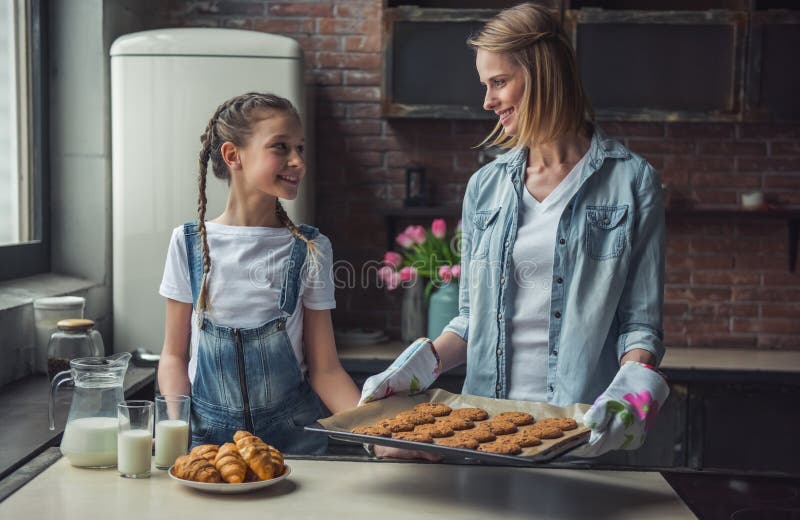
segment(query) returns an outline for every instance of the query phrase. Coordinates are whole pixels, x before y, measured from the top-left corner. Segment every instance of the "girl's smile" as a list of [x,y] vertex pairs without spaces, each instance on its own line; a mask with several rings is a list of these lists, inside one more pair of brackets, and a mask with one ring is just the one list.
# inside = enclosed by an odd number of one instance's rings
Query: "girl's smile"
[[299,185],[306,173],[304,155],[304,138],[300,122],[292,114],[269,113],[267,117],[254,124],[251,135],[246,146],[240,149],[239,154],[241,165],[242,180],[247,187],[283,199],[292,200],[297,197]]

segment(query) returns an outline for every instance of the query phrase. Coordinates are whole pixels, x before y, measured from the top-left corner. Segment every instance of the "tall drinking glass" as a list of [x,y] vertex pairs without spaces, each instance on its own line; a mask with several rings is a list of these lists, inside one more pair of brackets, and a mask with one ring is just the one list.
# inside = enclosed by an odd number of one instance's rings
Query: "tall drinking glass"
[[164,470],[169,468],[179,456],[186,454],[188,450],[189,438],[190,404],[190,397],[185,395],[164,395],[156,397],[155,462],[156,468]]
[[151,466],[153,430],[153,401],[124,401],[117,404],[118,416],[117,465],[120,476],[128,478],[149,478]]

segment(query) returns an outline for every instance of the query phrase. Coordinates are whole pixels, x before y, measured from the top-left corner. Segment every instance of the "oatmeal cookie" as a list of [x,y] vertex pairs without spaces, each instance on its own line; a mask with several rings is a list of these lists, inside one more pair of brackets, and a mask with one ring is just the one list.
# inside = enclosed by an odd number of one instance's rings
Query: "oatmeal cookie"
[[440,418],[436,421],[447,425],[457,431],[470,429],[474,427],[474,423],[467,419],[451,415],[446,417]]
[[553,439],[561,437],[565,434],[558,428],[554,426],[546,425],[539,426],[538,424],[535,424],[527,430],[534,432],[534,435],[542,439]]
[[435,439],[435,444],[451,447],[469,449],[475,449],[479,447],[479,442],[473,438],[459,435],[458,436],[454,435],[449,437]]
[[352,429],[352,433],[360,434],[365,435],[369,435],[383,437],[391,437],[391,432],[385,428],[377,426],[360,426]]
[[392,433],[406,431],[413,431],[415,427],[414,423],[410,421],[399,419],[393,418],[395,419],[384,419],[377,422],[376,425],[378,427],[384,428],[388,430]]
[[497,438],[487,426],[483,428],[475,428],[468,430],[457,432],[460,436],[473,438],[480,443],[493,441]]
[[523,412],[503,412],[493,417],[493,420],[505,420],[511,422],[517,426],[521,426],[526,425],[533,424],[535,418],[531,414]]
[[535,425],[557,427],[562,430],[571,430],[576,429],[578,425],[576,421],[572,418],[560,417],[555,418],[547,418],[537,421]]
[[414,411],[428,413],[435,417],[439,417],[446,416],[450,414],[452,410],[449,406],[439,403],[427,402],[418,404],[414,407]]
[[395,419],[400,419],[408,421],[413,423],[416,425],[434,423],[435,421],[435,417],[428,413],[410,410],[398,413],[395,417]]
[[536,446],[542,444],[542,440],[537,436],[536,437],[535,432],[529,429],[519,430],[517,433],[509,435],[510,436],[506,437],[513,441],[518,443],[522,447],[529,447]]
[[512,455],[521,453],[521,448],[519,444],[512,442],[495,441],[480,444],[477,450],[492,453]]
[[414,430],[416,432],[425,433],[430,434],[434,438],[438,438],[451,436],[454,434],[454,430],[446,424],[441,422],[437,422],[432,424],[424,424],[416,426]]
[[427,433],[417,432],[399,432],[391,434],[392,438],[403,440],[426,443],[432,443],[433,439],[431,435]]
[[451,416],[457,416],[466,419],[470,421],[482,421],[488,419],[489,416],[485,409],[471,407],[473,408],[464,408],[454,409],[451,414]]
[[518,429],[516,425],[511,422],[502,420],[497,420],[493,419],[486,423],[491,432],[497,435],[505,435],[515,433]]

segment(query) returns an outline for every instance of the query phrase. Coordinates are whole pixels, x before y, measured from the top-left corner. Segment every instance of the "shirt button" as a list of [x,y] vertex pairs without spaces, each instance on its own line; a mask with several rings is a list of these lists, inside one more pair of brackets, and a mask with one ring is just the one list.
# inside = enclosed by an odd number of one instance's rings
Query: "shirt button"
[[562,239],[559,239],[559,244],[564,245],[566,242],[564,238],[560,238]]
[[502,313],[498,313],[497,317],[499,322],[501,319],[502,321]]
[[498,383],[496,386],[496,391],[498,391],[498,393],[501,389],[501,385]]
[[502,283],[500,284],[505,283],[505,277],[501,277],[500,282]]
[[558,284],[562,284],[563,283],[563,279],[562,277],[558,277],[556,281],[557,281]]
[[548,388],[551,393],[554,391],[554,385],[550,384],[549,386],[548,384]]
[[557,350],[553,350],[552,354],[554,357],[558,355],[558,351]]
[[603,221],[604,224],[608,225],[610,223],[610,219],[606,218]]
[[558,311],[557,310],[554,314],[555,318],[559,318],[561,317],[561,313]]
[[496,349],[496,353],[499,357],[500,356],[502,351],[500,350],[502,349],[498,348]]
[[505,241],[505,247],[508,247],[510,245],[510,241],[506,240],[508,241]]

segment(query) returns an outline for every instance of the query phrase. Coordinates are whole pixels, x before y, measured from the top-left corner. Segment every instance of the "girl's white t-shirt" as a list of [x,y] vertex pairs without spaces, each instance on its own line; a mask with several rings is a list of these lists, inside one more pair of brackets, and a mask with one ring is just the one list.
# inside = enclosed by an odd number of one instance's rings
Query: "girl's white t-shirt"
[[557,228],[562,214],[579,187],[580,173],[586,158],[585,154],[567,175],[544,200],[538,202],[524,186],[520,205],[518,230],[512,253],[513,279],[510,283],[513,305],[513,315],[511,323],[511,334],[512,358],[508,399],[547,402],[547,383],[550,307]]
[[[279,302],[285,266],[289,258],[294,237],[287,228],[231,226],[206,221],[207,238],[211,262],[208,281],[209,287],[210,306],[205,316],[217,325],[235,328],[247,328],[256,327],[280,316]],[[304,308],[319,310],[335,308],[334,289],[332,274],[332,247],[328,238],[320,233],[316,238],[319,270],[303,268],[297,304],[293,314],[288,317],[286,329],[301,370],[306,371],[302,337]],[[164,297],[191,304],[192,296],[183,225],[173,229],[159,292]],[[192,311],[191,356],[189,363],[189,379],[194,382],[199,334],[197,315]]]

